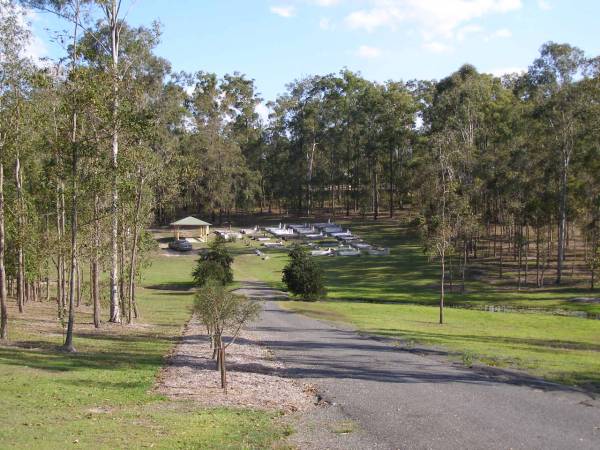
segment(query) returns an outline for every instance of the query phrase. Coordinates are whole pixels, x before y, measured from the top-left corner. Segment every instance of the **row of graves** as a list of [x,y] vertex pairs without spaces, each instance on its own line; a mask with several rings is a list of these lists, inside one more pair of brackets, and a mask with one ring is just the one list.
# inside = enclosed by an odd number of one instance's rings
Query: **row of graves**
[[230,229],[228,230],[222,230],[218,229],[213,232],[222,239],[226,241],[232,241],[232,242],[242,238],[243,236],[244,235],[240,232],[235,231]]
[[[389,248],[377,247],[366,242],[358,236],[352,233],[350,229],[344,229],[337,224],[330,221],[326,223],[304,224],[280,224],[276,227],[265,227],[264,231],[280,240],[273,243],[269,237],[255,238],[259,240],[264,239],[263,246],[273,248],[280,248],[284,246],[284,241],[299,240],[305,243],[311,248],[310,252],[311,256],[358,256],[363,255],[386,256],[390,254]],[[258,233],[258,227],[254,233]]]

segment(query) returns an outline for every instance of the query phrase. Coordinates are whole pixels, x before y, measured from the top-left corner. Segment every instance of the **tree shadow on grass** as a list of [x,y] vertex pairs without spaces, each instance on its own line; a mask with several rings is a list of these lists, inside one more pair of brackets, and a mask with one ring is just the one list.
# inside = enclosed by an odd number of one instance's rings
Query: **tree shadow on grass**
[[182,282],[170,283],[164,283],[149,285],[144,286],[145,289],[153,290],[170,291],[191,291],[194,289],[195,285],[193,281],[180,281]]
[[119,351],[115,350],[109,351],[83,351],[76,353],[64,353],[59,345],[52,345],[45,342],[38,342],[28,341],[29,345],[38,345],[33,349],[10,347],[0,347],[0,360],[3,364],[37,369],[52,372],[68,372],[88,369],[111,370],[120,370],[133,367],[160,367],[164,361],[163,354],[152,354],[139,350]]
[[179,342],[179,336],[168,336],[151,332],[143,333],[113,334],[115,335],[100,334],[89,332],[76,332],[75,338],[84,338],[94,340],[103,341],[118,342],[123,344],[146,343],[152,342],[157,344]]

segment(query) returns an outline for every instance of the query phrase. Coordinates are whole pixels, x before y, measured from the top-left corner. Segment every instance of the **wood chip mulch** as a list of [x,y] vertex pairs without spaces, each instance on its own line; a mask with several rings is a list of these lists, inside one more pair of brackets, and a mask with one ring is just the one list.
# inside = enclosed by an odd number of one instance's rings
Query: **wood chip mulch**
[[305,411],[314,406],[316,400],[314,387],[310,385],[302,385],[291,379],[285,377],[285,366],[274,358],[268,348],[260,344],[259,334],[245,330],[227,349],[226,359],[228,382],[228,393],[224,394],[220,386],[220,375],[215,362],[211,357],[210,341],[203,326],[195,316],[186,327],[182,339],[169,357],[167,365],[160,371],[155,391],[173,399],[194,400],[206,406],[244,407],[265,410],[277,410],[285,412]]

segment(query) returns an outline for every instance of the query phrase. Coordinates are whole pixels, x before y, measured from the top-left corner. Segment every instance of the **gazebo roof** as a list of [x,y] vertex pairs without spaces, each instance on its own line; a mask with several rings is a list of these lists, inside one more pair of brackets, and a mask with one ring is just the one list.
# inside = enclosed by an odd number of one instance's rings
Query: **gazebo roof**
[[170,224],[172,226],[210,226],[211,224],[191,216],[186,217]]

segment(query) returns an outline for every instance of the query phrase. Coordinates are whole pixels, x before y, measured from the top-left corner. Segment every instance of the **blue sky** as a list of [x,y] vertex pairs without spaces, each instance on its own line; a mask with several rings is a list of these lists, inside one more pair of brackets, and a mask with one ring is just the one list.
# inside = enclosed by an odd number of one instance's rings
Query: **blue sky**
[[[390,79],[438,79],[450,73],[466,62],[473,64],[481,71],[499,73],[527,68],[536,56],[542,43],[551,40],[579,46],[589,55],[600,55],[600,2],[593,0],[256,0],[135,0],[127,19],[135,25],[148,24],[159,19],[163,28],[162,41],[156,51],[171,61],[175,70],[215,72],[220,75],[238,70],[254,80],[264,99],[271,100],[284,91],[288,82],[306,75],[336,72],[345,67],[361,72],[367,78],[379,81]],[[59,29],[61,24],[49,15],[37,13],[33,21],[37,42],[37,54],[56,56],[57,51],[49,43],[46,28]]]

